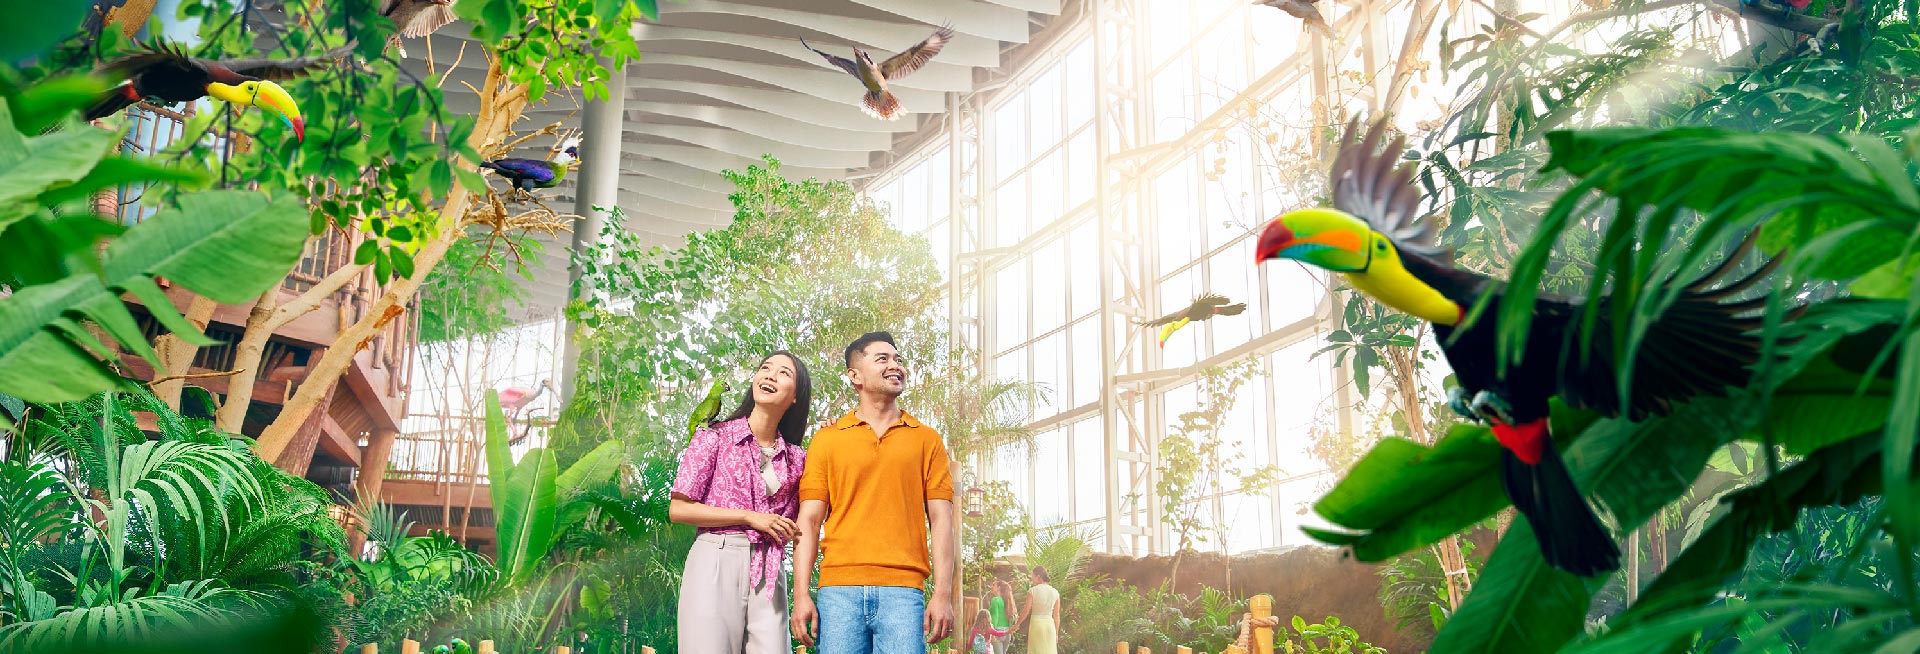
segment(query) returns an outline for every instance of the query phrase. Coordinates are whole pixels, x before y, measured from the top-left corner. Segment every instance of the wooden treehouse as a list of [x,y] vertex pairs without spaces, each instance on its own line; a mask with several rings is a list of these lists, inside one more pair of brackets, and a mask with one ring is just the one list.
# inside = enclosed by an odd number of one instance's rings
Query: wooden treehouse
[[[484,475],[454,474],[445,460],[411,455],[422,448],[401,431],[407,409],[411,368],[418,339],[418,314],[411,302],[402,316],[389,322],[354,357],[351,365],[273,463],[331,490],[342,504],[374,496],[405,512],[417,535],[440,529],[476,549],[491,550],[494,523]],[[318,301],[317,308],[273,330],[265,346],[240,432],[256,438],[272,422],[339,334],[362,318],[385,289],[368,269]],[[230,389],[228,373],[235,370],[237,350],[254,306],[220,305],[203,331],[220,344],[199,348],[188,371],[187,385],[206,390],[224,405]],[[303,256],[276,289],[282,307],[311,290],[331,274],[350,263],[362,234],[336,230],[310,241]],[[184,136],[186,114],[138,105],[128,110],[129,132],[120,147],[133,157],[159,152]],[[142,198],[144,189],[131,184],[96,199],[96,210],[129,225],[158,212]],[[137,354],[119,353],[117,364],[123,375],[143,381],[154,381],[155,369]],[[151,343],[165,332],[137,298],[125,296]],[[229,152],[245,152],[250,146],[244,133],[227,140],[209,135],[210,143]],[[179,312],[186,313],[194,294],[160,281]],[[182,410],[191,416],[205,413],[194,402],[183,402]],[[357,532],[350,529],[356,550],[361,542]]]

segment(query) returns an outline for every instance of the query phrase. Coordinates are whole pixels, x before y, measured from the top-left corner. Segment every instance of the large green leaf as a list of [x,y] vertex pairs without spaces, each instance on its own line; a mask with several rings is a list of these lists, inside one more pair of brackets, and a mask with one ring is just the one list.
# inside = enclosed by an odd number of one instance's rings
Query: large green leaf
[[[71,402],[113,387],[119,378],[96,358],[107,352],[76,319],[83,316],[100,326],[115,342],[159,366],[146,338],[117,296],[123,291],[137,296],[162,325],[189,342],[205,345],[213,343],[187,322],[155,284],[154,278],[161,275],[196,293],[224,303],[243,303],[279,281],[300,255],[306,239],[305,212],[291,195],[274,201],[261,194],[242,191],[212,191],[185,196],[179,207],[164,210],[130,229],[106,249],[100,276],[79,273],[52,283],[27,287],[0,302],[0,389],[36,403]],[[12,247],[28,247],[32,244],[11,242]]]
[[11,3],[7,20],[0,22],[0,62],[11,62],[40,55],[78,30],[93,3],[79,2],[21,2]]
[[288,194],[271,199],[261,193],[242,191],[214,191],[185,195],[177,208],[169,208],[133,227],[108,248],[104,274],[108,280],[123,280],[141,274],[162,276],[218,302],[234,304],[252,301],[264,289],[282,279],[298,259],[307,238],[307,214],[298,199]]
[[54,283],[27,287],[0,301],[0,390],[31,402],[47,403],[76,401],[120,383],[120,377],[83,346],[93,339],[80,324],[65,314],[74,307],[97,306],[103,301],[118,302],[93,276],[73,276]]
[[497,394],[490,391],[487,400],[487,441],[489,460],[490,493],[497,516],[496,527],[498,566],[510,585],[516,585],[530,578],[556,539],[557,485],[558,469],[552,453],[544,448],[535,448],[527,452],[517,465],[509,463],[510,469],[494,467],[496,455],[509,459],[505,420],[499,406]]
[[201,185],[210,180],[205,174],[160,162],[154,159],[114,156],[100,160],[88,174],[73,183],[55,188],[41,194],[39,198],[43,205],[53,206],[81,198],[101,189],[118,187],[133,183],[159,183],[190,187]]
[[[1637,602],[1614,622],[1610,635],[1595,642],[1611,644],[1612,649],[1587,648],[1580,651],[1649,651],[1647,638],[1634,627],[1704,604],[1712,599],[1726,579],[1744,568],[1752,545],[1761,535],[1793,527],[1803,508],[1852,502],[1880,487],[1879,453],[1881,444],[1876,433],[1868,433],[1822,449],[1755,486],[1731,493],[1721,502],[1731,508],[1693,541],[1641,594]],[[1686,643],[1679,640],[1669,646],[1668,651],[1683,649]]]
[[[1633,249],[1627,239],[1663,244],[1684,207],[1707,218],[1690,234],[1691,246],[1638,248],[1643,262],[1631,279],[1615,274],[1596,274],[1589,284],[1590,298],[1607,286],[1630,297],[1644,285],[1700,269],[1722,243],[1761,220],[1770,218],[1761,243],[1771,252],[1795,245],[1795,271],[1807,276],[1846,279],[1884,264],[1901,253],[1894,240],[1870,236],[1910,232],[1920,221],[1920,198],[1910,175],[1911,161],[1877,137],[1741,132],[1708,128],[1663,129],[1608,129],[1556,132],[1547,136],[1554,153],[1547,170],[1563,169],[1582,179],[1549,210],[1531,242],[1516,259],[1499,310],[1498,364],[1510,365],[1521,357],[1546,264],[1562,232],[1597,207],[1592,192],[1597,190],[1620,199],[1616,221],[1645,221],[1647,235],[1636,229],[1611,229],[1599,247],[1603,253]],[[1614,320],[1620,337],[1635,343],[1685,284],[1670,284],[1630,304],[1632,321]],[[1871,253],[1847,244],[1870,242]]]
[[576,461],[557,477],[557,488],[562,498],[571,498],[579,494],[584,487],[601,483],[611,480],[625,462],[628,453],[625,445],[618,441],[607,441],[598,446]]
[[[1672,415],[1640,424],[1614,418],[1596,423],[1564,453],[1576,480],[1611,514],[1617,524],[1639,525],[1658,509],[1687,490],[1717,449],[1752,423],[1747,399],[1705,398],[1679,407]],[[1430,650],[1431,654],[1553,652],[1581,632],[1592,593],[1607,580],[1603,577],[1584,580],[1546,565],[1535,543],[1531,528],[1523,519],[1509,529],[1466,601],[1447,623]]]
[[32,214],[41,207],[35,198],[50,188],[73,183],[87,175],[117,142],[117,135],[106,130],[88,129],[65,131],[29,137],[14,129],[11,111],[5,103],[0,103],[0,177],[8,181],[0,186],[0,230],[15,221]]
[[[1361,533],[1351,535],[1312,529],[1307,533],[1332,545],[1352,545],[1355,557],[1363,561],[1380,561],[1439,540],[1482,521],[1510,503],[1500,483],[1499,446],[1486,427],[1459,424],[1431,448],[1400,438],[1386,438],[1369,451],[1333,489],[1314,505],[1314,510],[1329,522]],[[1551,427],[1559,443],[1569,441],[1588,428],[1597,417],[1590,412],[1573,411],[1555,401]]]
[[75,114],[82,108],[97,102],[99,97],[113,85],[101,77],[76,75],[44,79],[25,89],[19,89],[0,82],[0,96],[4,96],[12,114],[12,125],[20,134],[37,134]]

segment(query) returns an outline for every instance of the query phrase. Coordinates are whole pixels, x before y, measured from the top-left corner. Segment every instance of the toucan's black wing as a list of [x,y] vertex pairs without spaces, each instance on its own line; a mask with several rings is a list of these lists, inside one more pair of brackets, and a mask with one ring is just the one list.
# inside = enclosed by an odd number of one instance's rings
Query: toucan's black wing
[[1382,141],[1387,123],[1385,119],[1377,120],[1363,137],[1356,139],[1359,125],[1357,117],[1348,126],[1331,171],[1332,197],[1335,208],[1363,219],[1375,230],[1387,235],[1401,251],[1436,257],[1445,257],[1445,251],[1435,244],[1435,225],[1430,221],[1418,220],[1420,191],[1413,182],[1414,170],[1412,164],[1402,164],[1405,136],[1399,136],[1382,148]]
[[[1572,405],[1593,409],[1611,417],[1624,414],[1635,420],[1671,412],[1673,405],[1697,396],[1723,394],[1726,387],[1747,387],[1762,356],[1765,296],[1740,300],[1735,298],[1762,280],[1779,262],[1775,258],[1748,275],[1721,284],[1754,244],[1752,235],[1732,256],[1683,290],[1672,306],[1650,325],[1636,351],[1629,400],[1623,403],[1618,392],[1617,360],[1612,339],[1615,330],[1625,327],[1612,322],[1612,296],[1603,296],[1598,305],[1595,328],[1583,359],[1578,351],[1563,350],[1557,382],[1560,398]],[[1568,338],[1568,348],[1578,347],[1581,313],[1574,301],[1540,299],[1534,334],[1557,334]]]
[[287,59],[270,59],[258,58],[227,60],[218,63],[239,74],[260,79],[278,81],[298,78],[350,54],[352,50],[351,46],[344,46],[330,51],[322,55]]
[[99,66],[98,71],[114,78],[126,78],[150,71],[156,71],[183,75],[204,74],[202,67],[176,45],[159,42],[151,42],[144,45],[141,52],[111,60]]
[[831,64],[856,77],[860,77],[857,66],[852,60],[838,56],[813,48],[802,39],[801,40],[802,46],[818,54],[825,59]]
[[1153,320],[1144,322],[1136,322],[1135,324],[1141,326],[1157,326],[1169,324],[1188,317],[1192,307],[1187,307]]

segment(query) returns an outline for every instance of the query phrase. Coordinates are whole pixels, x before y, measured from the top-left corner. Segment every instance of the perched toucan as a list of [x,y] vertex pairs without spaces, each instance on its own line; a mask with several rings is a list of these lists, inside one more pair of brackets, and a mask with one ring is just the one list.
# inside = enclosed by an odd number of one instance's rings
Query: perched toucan
[[814,49],[801,38],[802,45],[823,57],[831,64],[860,80],[868,91],[863,97],[861,106],[864,112],[873,117],[884,120],[893,120],[901,117],[899,100],[888,90],[888,82],[902,78],[917,70],[935,56],[955,34],[949,26],[943,26],[919,44],[877,65],[868,53],[854,47],[855,61]]
[[1196,299],[1189,307],[1169,314],[1155,320],[1135,323],[1141,326],[1161,326],[1158,336],[1158,344],[1162,348],[1172,334],[1192,322],[1208,320],[1215,316],[1232,316],[1241,314],[1247,308],[1243,302],[1230,304],[1230,300],[1217,294],[1206,294]]
[[514,188],[524,192],[529,192],[535,188],[547,189],[557,186],[566,174],[568,164],[578,157],[577,146],[570,146],[563,151],[564,156],[558,157],[551,161],[538,159],[514,158],[503,158],[480,163],[479,167],[494,170],[497,175],[510,181]]
[[110,116],[139,101],[154,100],[170,104],[211,97],[239,106],[253,106],[279,118],[293,130],[297,139],[303,140],[305,122],[297,105],[289,94],[273,81],[299,77],[349,53],[351,48],[341,48],[320,56],[278,60],[246,59],[219,61],[192,57],[175,45],[148,44],[145,51],[106,63],[101,71],[128,80],[100,98],[85,114],[87,121]]
[[1257,261],[1291,259],[1343,274],[1353,288],[1391,307],[1429,321],[1460,386],[1450,392],[1450,405],[1465,416],[1486,419],[1502,447],[1502,481],[1513,503],[1531,525],[1547,563],[1583,577],[1618,569],[1619,550],[1573,481],[1548,432],[1549,398],[1556,395],[1571,405],[1635,419],[1668,412],[1675,402],[1746,385],[1761,355],[1762,339],[1753,332],[1763,326],[1764,297],[1745,300],[1733,298],[1763,278],[1778,260],[1714,289],[1752,247],[1752,236],[1718,268],[1685,285],[1676,302],[1648,327],[1633,362],[1635,369],[1630,399],[1618,396],[1612,333],[1611,295],[1603,296],[1595,308],[1597,321],[1586,351],[1574,351],[1583,300],[1542,295],[1537,298],[1523,357],[1503,373],[1496,367],[1496,315],[1490,310],[1470,324],[1462,324],[1468,310],[1487,294],[1500,295],[1503,282],[1453,266],[1451,253],[1435,245],[1433,223],[1415,220],[1420,200],[1411,165],[1401,166],[1404,136],[1380,150],[1385,121],[1376,124],[1357,142],[1358,121],[1350,124],[1331,171],[1332,207],[1301,209],[1281,215],[1265,226],[1256,243]]

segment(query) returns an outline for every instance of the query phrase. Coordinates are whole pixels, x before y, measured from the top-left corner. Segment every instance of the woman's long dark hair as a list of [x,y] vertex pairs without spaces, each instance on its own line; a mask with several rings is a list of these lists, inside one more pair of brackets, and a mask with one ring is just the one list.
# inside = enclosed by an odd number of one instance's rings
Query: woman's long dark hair
[[[810,421],[811,385],[810,375],[807,367],[797,356],[784,350],[773,353],[762,359],[761,366],[776,356],[785,356],[793,362],[795,369],[794,386],[795,400],[780,419],[777,428],[779,436],[788,443],[797,446],[801,444]],[[746,392],[737,408],[720,422],[735,420],[749,416],[755,407],[753,383],[749,383]],[[757,377],[758,366],[754,370]]]

